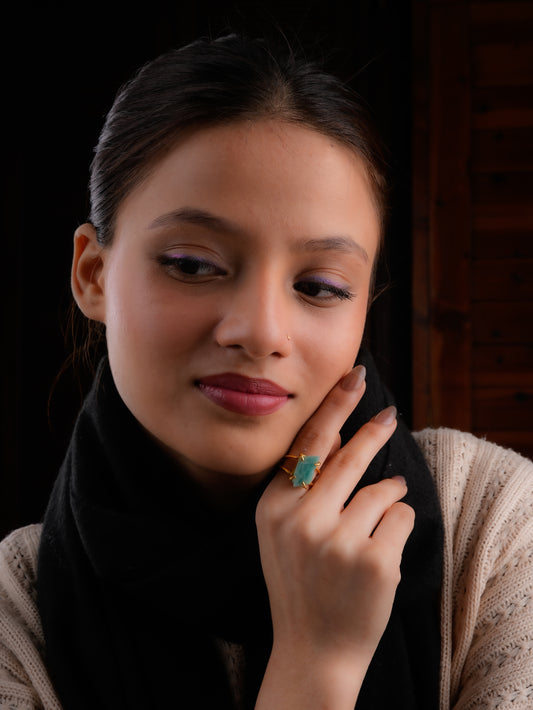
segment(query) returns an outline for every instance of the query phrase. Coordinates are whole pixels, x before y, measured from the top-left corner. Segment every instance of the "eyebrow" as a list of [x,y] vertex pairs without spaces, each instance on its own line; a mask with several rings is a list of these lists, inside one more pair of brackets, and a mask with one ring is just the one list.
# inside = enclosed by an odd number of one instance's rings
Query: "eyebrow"
[[348,236],[338,235],[340,236],[334,236],[319,238],[315,238],[307,240],[298,246],[298,250],[313,251],[325,251],[329,250],[352,254],[356,254],[362,258],[365,263],[368,263],[369,259],[368,253],[361,245]]
[[207,211],[198,208],[184,207],[163,214],[154,219],[149,225],[149,229],[155,229],[175,226],[181,224],[189,224],[201,226],[205,226],[217,232],[237,234],[239,235],[245,233],[240,227],[229,220],[215,215]]
[[[188,224],[206,227],[217,232],[241,236],[245,234],[245,230],[226,218],[220,217],[200,208],[184,207],[163,214],[154,219],[149,225],[149,229],[167,228],[182,224]],[[312,252],[327,251],[334,251],[357,255],[366,263],[370,262],[367,251],[358,243],[348,236],[342,235],[335,235],[308,239],[295,245],[295,250]]]

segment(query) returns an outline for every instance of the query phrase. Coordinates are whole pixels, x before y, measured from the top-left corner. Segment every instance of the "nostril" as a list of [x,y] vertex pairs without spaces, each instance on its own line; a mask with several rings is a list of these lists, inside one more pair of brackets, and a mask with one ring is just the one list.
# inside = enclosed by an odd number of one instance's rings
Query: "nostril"
[[215,328],[214,335],[217,344],[226,348],[238,348],[246,351],[250,357],[255,359],[273,355],[284,357],[289,354],[293,346],[291,329],[286,322],[286,308],[275,297],[265,298],[265,291],[271,293],[272,289],[260,288],[244,289],[229,302],[224,303],[225,307]]

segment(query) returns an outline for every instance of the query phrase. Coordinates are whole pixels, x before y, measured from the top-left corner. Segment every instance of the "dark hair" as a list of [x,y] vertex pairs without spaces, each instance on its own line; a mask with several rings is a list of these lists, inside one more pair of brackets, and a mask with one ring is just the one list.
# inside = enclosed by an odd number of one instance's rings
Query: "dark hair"
[[233,34],[214,40],[203,39],[164,54],[144,66],[119,92],[105,122],[92,162],[90,185],[91,210],[89,218],[96,230],[99,243],[103,246],[111,244],[118,209],[122,201],[187,130],[248,119],[275,118],[307,126],[338,141],[352,149],[365,163],[372,193],[383,232],[387,208],[387,192],[383,154],[362,101],[341,81],[314,63],[296,55],[286,44],[275,47],[262,40],[247,38]]
[[[172,149],[181,136],[195,129],[249,119],[276,118],[310,127],[348,147],[364,161],[379,221],[382,242],[387,213],[386,163],[381,145],[362,99],[339,79],[324,70],[322,65],[294,52],[282,38],[269,42],[233,34],[216,39],[203,39],[165,53],[142,67],[133,78],[120,89],[103,127],[91,167],[89,220],[95,227],[99,244],[104,247],[112,243],[117,213],[124,198],[144,179],[159,160]],[[105,351],[105,328],[101,323],[80,318],[79,310],[72,301],[66,329],[66,339],[72,342],[71,354],[61,372],[72,364],[74,371],[92,373],[99,358]],[[373,296],[377,257],[374,262],[369,291]],[[79,381],[80,393],[86,386]]]

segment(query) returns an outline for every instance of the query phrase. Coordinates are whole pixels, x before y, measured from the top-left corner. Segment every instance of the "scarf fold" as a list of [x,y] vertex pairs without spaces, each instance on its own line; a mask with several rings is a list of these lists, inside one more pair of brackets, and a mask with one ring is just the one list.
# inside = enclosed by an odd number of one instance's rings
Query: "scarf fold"
[[[37,601],[45,635],[47,668],[64,710],[122,709],[133,710],[167,706],[204,709],[233,710],[233,701],[218,639],[242,644],[246,660],[244,695],[247,709],[253,707],[270,652],[272,633],[268,596],[262,573],[255,523],[255,507],[268,481],[255,490],[230,514],[212,508],[202,491],[152,439],[130,413],[116,390],[107,360],[103,361],[77,420],[67,454],[54,487],[45,516],[38,561]],[[439,604],[442,562],[442,524],[438,500],[431,476],[416,444],[401,420],[395,433],[371,464],[359,485],[366,485],[396,474],[405,475],[409,489],[405,500],[416,509],[416,523],[403,555],[401,580],[390,621],[363,684],[356,710],[391,708],[410,710],[438,708],[440,647]],[[367,367],[367,393],[340,433],[344,441],[392,399],[380,380],[370,355],[362,351],[358,360]]]

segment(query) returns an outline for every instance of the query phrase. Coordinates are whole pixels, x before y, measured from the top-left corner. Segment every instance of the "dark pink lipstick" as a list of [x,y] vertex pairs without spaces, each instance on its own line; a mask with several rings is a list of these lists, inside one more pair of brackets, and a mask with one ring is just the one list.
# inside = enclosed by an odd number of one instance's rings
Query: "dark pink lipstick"
[[202,393],[214,403],[230,411],[240,414],[251,416],[271,414],[283,406],[290,398],[291,394],[270,380],[247,377],[233,373],[223,373],[215,375],[207,376],[197,380],[196,384]]

